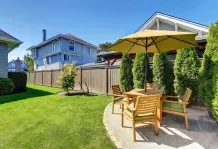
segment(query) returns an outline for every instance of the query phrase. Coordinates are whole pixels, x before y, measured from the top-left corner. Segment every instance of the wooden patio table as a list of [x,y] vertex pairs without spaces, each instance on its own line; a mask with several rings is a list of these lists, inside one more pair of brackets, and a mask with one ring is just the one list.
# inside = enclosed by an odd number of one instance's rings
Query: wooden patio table
[[[146,93],[144,89],[140,89],[136,88],[127,92],[124,92],[125,96],[126,94],[127,100],[127,104],[130,104],[129,99],[132,98],[133,98],[134,105],[135,107],[135,102],[138,96],[150,95],[154,95],[154,91],[150,88],[147,88],[146,91]],[[159,101],[157,105],[157,113],[156,111],[157,116],[158,126],[160,126],[162,118],[162,106],[160,101]],[[163,96],[160,92],[159,94],[160,96],[160,100],[164,97]]]

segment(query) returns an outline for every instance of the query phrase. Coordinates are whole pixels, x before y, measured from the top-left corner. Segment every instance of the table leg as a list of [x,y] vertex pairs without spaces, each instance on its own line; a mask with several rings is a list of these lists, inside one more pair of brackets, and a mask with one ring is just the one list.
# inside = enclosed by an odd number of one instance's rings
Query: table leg
[[157,106],[157,123],[158,127],[160,127],[162,119],[162,107],[161,102],[162,104],[161,100],[162,99],[160,99]]

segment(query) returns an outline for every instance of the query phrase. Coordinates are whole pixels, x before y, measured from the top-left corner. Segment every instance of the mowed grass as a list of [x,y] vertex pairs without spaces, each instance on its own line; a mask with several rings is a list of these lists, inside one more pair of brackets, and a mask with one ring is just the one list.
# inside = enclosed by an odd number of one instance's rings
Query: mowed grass
[[103,112],[107,104],[111,101],[111,97],[100,95],[91,95],[65,96],[59,96],[54,94],[62,89],[33,85],[28,84],[28,91],[25,93],[16,94],[5,96],[0,96],[0,148],[23,148],[21,149],[30,148],[49,148],[56,149],[64,148],[62,149],[73,148],[73,149],[80,148],[91,148],[95,149],[108,148],[114,148],[114,146],[110,139],[106,136],[106,132],[104,127],[102,118],[103,116]]

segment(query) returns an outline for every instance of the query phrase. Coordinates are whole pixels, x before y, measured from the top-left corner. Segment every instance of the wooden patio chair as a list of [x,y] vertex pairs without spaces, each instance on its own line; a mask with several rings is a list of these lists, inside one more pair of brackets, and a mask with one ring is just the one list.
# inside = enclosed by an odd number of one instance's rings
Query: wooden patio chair
[[[191,96],[192,91],[190,90],[192,89],[187,88],[185,93],[184,96],[181,97],[177,96],[164,96],[164,100],[162,100],[162,112],[173,114],[177,115],[184,116],[185,119],[186,129],[189,130],[189,125],[188,120],[187,111],[186,107],[188,103]],[[177,101],[170,100],[166,100],[166,98],[177,98]]]
[[127,100],[126,96],[122,93],[119,85],[113,85],[112,87],[112,91],[113,95],[112,93],[113,98],[112,109],[112,113],[114,113],[114,104],[117,102],[121,100],[125,102],[127,101]]
[[[158,95],[148,95],[144,96],[138,96],[136,102],[135,107],[131,107],[131,106],[124,102],[122,102],[122,106],[121,121],[121,125],[123,128],[124,122],[124,114],[129,119],[132,121],[133,133],[133,140],[135,143],[136,139],[136,135],[135,124],[147,122],[151,122],[155,125],[154,130],[155,135],[158,135],[159,127],[158,129],[156,110],[157,112],[157,103],[160,102],[160,96]],[[123,107],[126,106],[126,108]]]

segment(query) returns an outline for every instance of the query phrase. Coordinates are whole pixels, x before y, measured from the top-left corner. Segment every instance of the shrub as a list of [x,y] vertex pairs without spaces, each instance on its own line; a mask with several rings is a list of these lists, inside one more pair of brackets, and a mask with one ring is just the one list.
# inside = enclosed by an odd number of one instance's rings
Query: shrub
[[[212,81],[213,85],[213,88],[210,88],[211,91],[212,89],[214,94],[212,101],[212,109],[211,107],[213,115],[217,122],[218,122],[218,61],[217,61],[213,63],[215,63],[215,64],[213,76],[213,83]],[[211,101],[212,100],[208,101],[211,102]]]
[[147,82],[151,83],[153,80],[153,73],[149,63],[149,58],[146,54],[146,62],[147,74],[146,79],[147,77]]
[[153,58],[153,82],[158,83],[164,92],[165,94],[169,94],[169,91],[170,93],[168,78],[169,80],[169,63],[165,53],[156,53]]
[[[152,72],[149,65],[149,61],[147,55],[146,57],[146,53],[137,53],[134,61],[133,68],[133,77],[134,87],[137,88],[144,88],[145,78],[145,66],[147,69],[147,73],[146,78],[147,82],[151,82],[152,80]],[[145,63],[146,61],[146,65]]]
[[9,71],[8,76],[13,82],[15,87],[14,92],[25,92],[26,90],[27,78],[27,74],[23,72],[10,72]]
[[203,61],[201,69],[201,79],[200,94],[203,99],[207,104],[212,112],[215,119],[218,121],[218,22],[215,23],[210,25],[209,33],[208,35],[206,48],[204,54]]
[[202,64],[200,71],[200,80],[199,91],[199,95],[203,100],[209,107],[211,110],[211,108],[212,101],[214,97],[214,91],[212,90],[213,86],[213,69],[214,65],[211,57],[205,54],[204,53]]
[[174,66],[174,73],[175,77],[174,82],[175,93],[179,95],[183,95],[186,89],[186,88],[190,88],[192,91],[192,97],[195,97],[193,98],[194,100],[196,96],[197,98],[198,93],[199,81],[199,72],[200,62],[194,48],[186,48],[184,49],[178,50],[177,53]]
[[9,78],[0,78],[0,95],[5,95],[9,94],[13,92],[15,87],[11,79]]
[[61,88],[63,88],[69,95],[69,90],[74,88],[75,84],[75,82],[76,72],[77,72],[75,63],[74,62],[71,64],[66,64],[62,67],[61,74],[58,80],[58,82],[61,86]]
[[123,54],[120,68],[120,82],[121,90],[124,91],[128,91],[132,89],[133,87],[133,82],[132,67],[132,61],[129,57],[128,54]]

